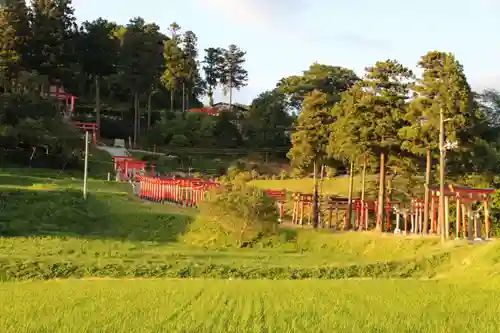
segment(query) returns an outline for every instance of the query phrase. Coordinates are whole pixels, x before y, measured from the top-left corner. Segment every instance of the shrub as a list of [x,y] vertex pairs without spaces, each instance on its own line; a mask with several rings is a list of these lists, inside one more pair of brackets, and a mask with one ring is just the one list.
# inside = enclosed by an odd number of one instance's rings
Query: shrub
[[278,212],[275,202],[261,190],[238,182],[236,183],[229,183],[214,191],[210,192],[206,200],[201,203],[199,209],[199,214],[191,226],[189,231],[183,238],[184,242],[197,246],[212,247],[250,247],[261,239],[275,234],[278,229]]

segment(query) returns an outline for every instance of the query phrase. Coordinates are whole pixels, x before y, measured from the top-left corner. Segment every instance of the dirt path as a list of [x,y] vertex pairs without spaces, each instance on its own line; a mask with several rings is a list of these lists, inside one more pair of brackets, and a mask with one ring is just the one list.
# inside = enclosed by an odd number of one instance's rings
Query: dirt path
[[101,146],[100,146],[97,146],[98,149],[108,152],[111,156],[128,156],[130,155],[126,149],[122,147]]

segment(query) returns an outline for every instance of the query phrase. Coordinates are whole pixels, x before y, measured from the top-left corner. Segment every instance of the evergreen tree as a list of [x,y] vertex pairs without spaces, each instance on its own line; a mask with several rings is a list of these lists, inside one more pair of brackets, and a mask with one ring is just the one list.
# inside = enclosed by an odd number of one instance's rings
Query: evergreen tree
[[220,83],[225,87],[225,91],[229,92],[229,103],[230,111],[232,108],[232,99],[233,89],[239,89],[247,85],[248,79],[248,72],[244,68],[245,58],[246,52],[242,51],[236,45],[232,44],[227,48],[229,49],[223,51],[223,58],[221,74],[220,79]]
[[25,70],[29,71],[29,57],[30,53],[29,44],[32,35],[28,13],[28,9],[24,0],[12,0],[7,2],[4,7],[0,7],[0,73],[6,80],[6,84],[10,85],[15,78],[19,76],[21,71]]
[[319,90],[327,95],[327,105],[331,107],[340,100],[340,94],[350,88],[358,79],[357,75],[352,70],[337,66],[332,66],[318,63],[314,63],[301,75],[297,75],[284,78],[278,83],[278,89],[289,96],[293,107],[298,109],[306,95],[314,90]]
[[138,142],[137,141],[140,129],[140,97],[150,92],[152,86],[157,76],[159,76],[161,62],[161,41],[158,32],[158,26],[152,24],[146,24],[142,18],[134,18],[128,24],[124,35],[121,50],[121,58],[123,73],[123,77],[134,97],[134,143]]
[[[174,109],[174,100],[175,92],[182,88],[182,84],[185,74],[185,62],[186,58],[181,46],[180,26],[174,21],[169,28],[170,34],[171,32],[170,38],[165,41],[163,54],[164,58],[164,71],[161,77],[161,82],[170,92],[170,108],[172,112]],[[183,96],[182,106],[183,110],[185,107],[185,101]]]
[[305,96],[303,101],[301,111],[296,122],[295,131],[292,135],[291,141],[292,147],[287,155],[295,167],[302,168],[306,168],[312,165],[314,169],[314,191],[313,214],[314,219],[313,224],[316,229],[318,226],[318,170],[319,166],[324,164],[328,157],[327,148],[330,135],[330,127],[333,120],[330,110],[326,107],[327,101],[327,95],[321,92],[316,90]]
[[71,4],[71,0],[32,0],[31,9],[31,24],[33,33],[33,37],[31,41],[30,48],[33,55],[30,59],[31,68],[48,77],[51,82],[57,84],[70,84],[70,82],[64,82],[65,79],[73,77],[71,62],[75,60],[75,39],[73,38],[75,33],[75,23],[74,10]]
[[184,92],[185,98],[186,108],[189,109],[190,107],[190,101],[196,84],[199,84],[200,78],[198,63],[197,59],[198,57],[197,40],[197,36],[191,31],[186,31],[183,35],[182,42],[185,59],[184,60],[184,67],[183,83],[185,87],[182,89],[187,90],[187,94]]
[[[409,87],[413,74],[409,69],[394,60],[389,60],[382,62],[378,62],[372,67],[367,68],[365,77],[346,93],[352,96],[352,103],[348,103],[343,106],[349,109],[344,112],[350,115],[349,119],[350,125],[349,129],[360,145],[372,154],[380,156],[380,172],[377,220],[377,230],[383,231],[384,207],[386,191],[386,165],[388,156],[394,153],[398,153],[400,149],[400,140],[398,134],[399,129],[405,125],[406,106],[409,95]],[[362,91],[361,99],[359,96]]]
[[402,140],[402,148],[418,156],[426,155],[426,164],[424,212],[424,233],[428,232],[429,191],[432,163],[432,151],[438,153],[440,121],[440,110],[442,109],[445,118],[450,118],[445,124],[446,137],[450,140],[454,140],[459,137],[466,138],[474,122],[470,107],[471,99],[471,92],[461,65],[455,59],[452,54],[438,51],[430,51],[420,59],[418,66],[423,69],[423,75],[411,87],[414,94],[405,117],[409,124],[400,130],[399,135]]
[[253,100],[250,106],[248,113],[243,122],[243,128],[247,139],[251,147],[259,148],[264,148],[283,147],[290,146],[290,140],[287,134],[292,125],[294,119],[288,112],[289,106],[285,95],[276,90],[263,92]]
[[95,85],[95,105],[96,121],[99,133],[100,129],[101,95],[101,84],[102,78],[113,74],[116,70],[116,66],[118,61],[119,41],[112,33],[116,28],[116,24],[110,22],[101,18],[99,18],[91,22],[83,22],[80,30],[79,46],[78,50],[80,55],[80,60],[83,71],[94,79]]
[[220,48],[206,48],[205,51],[205,55],[203,63],[204,64],[203,68],[205,75],[205,79],[207,86],[207,93],[209,100],[209,104],[212,105],[214,104],[213,93],[217,86],[220,82],[222,73],[223,58],[222,56],[224,51]]

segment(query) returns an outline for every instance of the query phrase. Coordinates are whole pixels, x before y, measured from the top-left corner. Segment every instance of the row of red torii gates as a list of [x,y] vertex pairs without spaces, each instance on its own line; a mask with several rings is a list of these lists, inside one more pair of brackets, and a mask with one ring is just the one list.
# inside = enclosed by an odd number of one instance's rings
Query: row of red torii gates
[[[408,208],[403,202],[387,201],[384,208],[385,216],[382,228],[386,231],[391,231],[397,234],[439,234],[443,232],[448,238],[453,228],[457,238],[478,239],[489,239],[491,234],[491,226],[489,208],[489,198],[496,190],[491,188],[476,188],[452,185],[445,185],[445,222],[443,231],[439,228],[437,215],[439,198],[439,187],[430,187],[429,221],[424,222],[424,200],[419,198],[411,200]],[[207,192],[214,188],[219,187],[219,183],[193,178],[171,178],[146,176],[147,162],[139,161],[132,156],[113,156],[117,181],[131,181],[134,185],[136,195],[143,199],[163,203],[173,203],[186,206],[196,206],[205,196]],[[322,196],[319,201],[320,221],[321,227],[336,230],[351,230],[366,231],[376,228],[374,221],[379,220],[376,215],[378,210],[377,201],[369,200],[353,199],[351,205],[352,213],[350,222],[348,218],[349,203],[348,199],[329,196]],[[313,194],[292,193],[291,223],[298,225],[312,225],[312,212]],[[288,193],[284,190],[264,190],[267,195],[276,200],[279,209],[281,221],[285,216],[285,206]],[[450,216],[452,205],[455,210],[454,222]],[[151,171],[154,176],[154,165],[150,165]]]
[[[489,239],[491,234],[491,225],[489,207],[489,199],[496,189],[488,188],[476,188],[447,184],[445,188],[445,202],[444,231],[440,230],[438,222],[439,187],[429,187],[430,197],[429,213],[430,221],[424,221],[424,200],[419,198],[412,199],[408,208],[403,202],[387,201],[384,208],[384,220],[379,227],[386,231],[392,231],[397,234],[440,234],[444,232],[447,239],[453,227],[457,238],[466,238],[470,240]],[[370,230],[376,228],[374,221],[379,221],[377,201],[369,200],[353,199],[351,203],[352,216],[350,221],[348,220],[349,202],[346,198],[327,196],[318,200],[321,227],[344,230]],[[293,197],[294,201],[292,212],[292,224],[307,225],[312,223],[312,214],[313,194],[294,193]],[[454,224],[449,216],[452,205],[455,209]],[[394,215],[396,221],[391,221]]]
[[[75,102],[79,98],[65,91],[63,87],[52,85],[49,91],[49,96],[55,98],[60,101],[60,107],[62,115],[69,120],[73,116],[75,108]],[[97,142],[98,126],[96,122],[83,122],[73,121],[72,124],[78,129],[91,134],[94,146]]]

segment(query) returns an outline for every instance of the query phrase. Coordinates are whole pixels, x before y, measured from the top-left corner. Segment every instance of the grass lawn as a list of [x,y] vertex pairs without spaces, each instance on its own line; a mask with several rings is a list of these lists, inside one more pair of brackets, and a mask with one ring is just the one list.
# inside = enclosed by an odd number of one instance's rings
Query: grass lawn
[[493,301],[500,296],[500,280],[491,280],[488,284],[482,283],[474,284],[441,281],[383,280],[306,281],[178,280],[102,280],[96,281],[66,280],[62,281],[11,283],[0,284],[0,305],[2,312],[0,319],[0,331],[4,333],[35,333],[40,332],[63,333],[97,332],[102,333],[191,332],[323,332],[327,333],[340,332],[454,332],[498,332],[500,305]]
[[[82,180],[80,176],[33,169],[0,169],[0,282],[0,332],[69,332],[308,332],[497,332],[499,307],[494,300],[500,293],[500,243],[494,241],[473,246],[453,241],[441,247],[438,238],[417,238],[371,233],[335,233],[324,231],[283,229],[279,235],[257,244],[254,248],[209,250],[189,247],[181,242],[182,236],[197,213],[195,209],[142,202],[131,195],[130,185],[89,179],[89,198],[83,201],[81,192]],[[330,191],[341,191],[347,180],[342,179],[329,185]],[[306,180],[296,180],[297,188],[308,186]],[[256,185],[273,188],[269,180]]]

